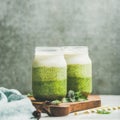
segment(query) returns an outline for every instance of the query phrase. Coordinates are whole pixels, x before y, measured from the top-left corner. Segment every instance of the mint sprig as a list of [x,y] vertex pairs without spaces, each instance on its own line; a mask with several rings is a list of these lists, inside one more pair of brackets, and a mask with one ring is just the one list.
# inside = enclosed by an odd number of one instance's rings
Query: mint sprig
[[79,92],[74,92],[73,90],[69,90],[69,91],[66,97],[64,98],[63,98],[62,102],[79,102],[87,100],[87,97],[82,94],[82,93],[78,91]]

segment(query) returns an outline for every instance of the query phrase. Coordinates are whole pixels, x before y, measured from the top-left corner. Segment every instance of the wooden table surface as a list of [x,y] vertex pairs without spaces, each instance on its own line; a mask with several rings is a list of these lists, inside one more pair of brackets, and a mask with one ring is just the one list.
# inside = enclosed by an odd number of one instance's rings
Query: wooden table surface
[[[88,114],[80,114],[79,110],[77,113],[77,115],[73,114],[75,113],[72,113],[66,116],[60,117],[50,117],[44,113],[42,113],[42,115],[41,120],[120,120],[120,109],[118,110],[114,110],[110,112],[112,113],[108,114],[103,114],[105,115],[101,114],[92,113]],[[111,107],[116,106],[120,106],[120,95],[100,95],[102,103],[102,106],[109,106]]]

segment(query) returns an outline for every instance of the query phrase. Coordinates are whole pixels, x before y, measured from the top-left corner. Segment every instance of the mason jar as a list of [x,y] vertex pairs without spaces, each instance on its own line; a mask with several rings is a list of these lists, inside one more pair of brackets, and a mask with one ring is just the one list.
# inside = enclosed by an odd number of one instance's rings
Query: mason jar
[[86,46],[68,46],[64,47],[64,56],[66,60],[67,64],[67,91],[72,90],[76,92],[80,91],[82,93],[87,96],[92,92],[92,63],[88,53],[88,47]]
[[33,62],[32,71],[32,86],[33,94],[35,98],[42,101],[46,100],[50,100],[61,99],[64,97],[65,97],[67,90],[67,67],[66,62],[64,58],[64,55],[61,49],[62,48],[56,47],[36,47],[35,50],[35,54]]

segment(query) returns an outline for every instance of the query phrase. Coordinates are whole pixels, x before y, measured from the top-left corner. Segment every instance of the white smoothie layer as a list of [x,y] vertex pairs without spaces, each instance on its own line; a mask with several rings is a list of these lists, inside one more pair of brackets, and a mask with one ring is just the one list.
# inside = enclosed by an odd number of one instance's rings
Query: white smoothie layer
[[82,55],[78,54],[73,53],[75,54],[70,53],[72,54],[69,53],[67,54],[64,55],[64,56],[66,60],[67,64],[91,64],[91,61],[89,57],[87,56],[89,55],[85,55],[81,54]]
[[66,67],[66,62],[63,55],[58,55],[60,54],[56,55],[55,53],[55,55],[48,53],[38,53],[40,54],[36,54],[36,55],[33,62],[33,67],[38,67],[42,66],[51,67]]

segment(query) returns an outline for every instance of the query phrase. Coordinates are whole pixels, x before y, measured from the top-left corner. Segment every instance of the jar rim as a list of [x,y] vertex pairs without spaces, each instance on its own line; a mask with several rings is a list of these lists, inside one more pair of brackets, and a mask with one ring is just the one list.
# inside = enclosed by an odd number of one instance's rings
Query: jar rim
[[64,55],[65,54],[85,54],[86,53],[87,55],[88,51],[88,46],[63,46]]
[[38,46],[35,48],[35,52],[38,54],[40,54],[49,55],[47,54],[52,55],[58,54],[58,55],[62,54],[62,49],[59,47],[50,47],[44,46],[46,47],[42,46]]

